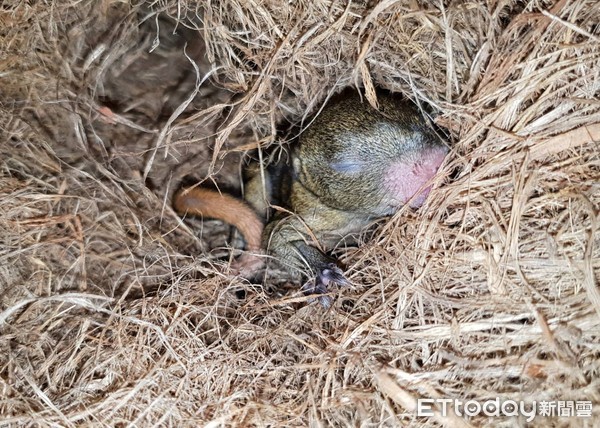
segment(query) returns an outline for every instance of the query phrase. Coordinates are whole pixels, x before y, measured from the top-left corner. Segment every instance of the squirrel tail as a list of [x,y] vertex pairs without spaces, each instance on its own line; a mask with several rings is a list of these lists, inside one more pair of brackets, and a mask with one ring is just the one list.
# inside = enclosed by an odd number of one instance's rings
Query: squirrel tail
[[236,227],[244,237],[247,249],[251,251],[259,251],[261,246],[261,239],[264,226],[263,223],[255,211],[243,201],[227,194],[223,194],[213,190],[196,187],[194,188],[182,188],[175,194],[173,205],[176,211],[181,215],[189,214],[209,218],[219,219]]

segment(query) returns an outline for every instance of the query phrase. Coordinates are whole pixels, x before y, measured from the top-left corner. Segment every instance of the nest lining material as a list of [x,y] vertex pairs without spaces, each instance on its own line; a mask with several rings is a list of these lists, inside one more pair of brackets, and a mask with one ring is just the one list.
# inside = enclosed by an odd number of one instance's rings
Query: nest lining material
[[[13,2],[0,11],[2,55],[0,209],[0,359],[1,363],[0,413],[7,424],[76,425],[286,425],[477,425],[502,422],[481,417],[415,418],[416,398],[452,398],[592,401],[596,419],[599,411],[600,311],[599,153],[600,127],[600,5],[597,1],[479,2],[449,4],[422,2],[232,2],[208,2],[202,10],[192,1],[134,5],[114,1],[41,3]],[[406,209],[385,223],[361,247],[338,250],[354,287],[341,290],[331,311],[309,304],[293,284],[275,286],[277,274],[259,286],[222,274],[222,256],[230,242],[226,227],[213,222],[182,222],[170,209],[170,195],[185,177],[238,190],[240,158],[248,149],[278,145],[277,125],[285,121],[301,126],[329,95],[348,85],[361,86],[370,102],[378,86],[414,99],[446,131],[453,148],[425,207],[416,212]],[[538,426],[584,423],[583,419],[538,417]]]

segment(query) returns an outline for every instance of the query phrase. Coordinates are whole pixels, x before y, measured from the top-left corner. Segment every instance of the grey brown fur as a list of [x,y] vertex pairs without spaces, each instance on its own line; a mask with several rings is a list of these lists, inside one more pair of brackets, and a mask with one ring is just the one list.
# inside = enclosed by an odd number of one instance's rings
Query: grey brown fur
[[[303,288],[309,293],[326,294],[330,284],[345,285],[347,281],[336,262],[326,254],[346,236],[360,232],[375,219],[392,214],[405,204],[412,191],[426,182],[435,172],[447,150],[411,103],[382,93],[378,94],[379,112],[353,92],[329,103],[300,138],[299,143],[292,154],[292,167],[288,174],[281,174],[281,169],[270,169],[278,173],[267,173],[267,188],[275,192],[286,185],[290,188],[285,207],[294,214],[278,211],[263,232],[263,247],[280,263],[289,269],[309,273],[309,279]],[[324,295],[319,299],[325,307],[332,301]],[[255,191],[263,186],[251,181],[248,186]],[[249,201],[258,201],[261,197],[254,194],[249,197]],[[405,168],[412,168],[416,173],[406,172]],[[261,178],[256,174],[254,181]]]

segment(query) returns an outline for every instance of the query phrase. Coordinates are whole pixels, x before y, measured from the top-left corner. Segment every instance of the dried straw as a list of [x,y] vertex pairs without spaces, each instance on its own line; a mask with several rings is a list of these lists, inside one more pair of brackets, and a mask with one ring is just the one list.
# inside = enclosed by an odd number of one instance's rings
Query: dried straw
[[[593,1],[352,2],[324,0],[298,2],[208,1],[202,8],[191,0],[139,3],[106,1],[8,2],[0,13],[0,126],[0,413],[3,425],[274,426],[524,425],[524,419],[448,416],[416,417],[417,398],[435,398],[592,401],[596,420],[600,415],[600,229],[600,102],[600,3]],[[373,102],[373,87],[384,87],[415,100],[445,132],[452,149],[426,205],[416,212],[405,209],[376,229],[359,248],[339,248],[353,287],[341,290],[330,311],[313,304],[275,272],[259,285],[224,274],[229,228],[213,221],[181,221],[170,208],[170,195],[184,177],[234,190],[239,187],[239,160],[248,149],[278,145],[277,126],[284,121],[305,125],[331,94],[348,85],[360,86]],[[536,417],[534,426],[592,426],[593,419]]]

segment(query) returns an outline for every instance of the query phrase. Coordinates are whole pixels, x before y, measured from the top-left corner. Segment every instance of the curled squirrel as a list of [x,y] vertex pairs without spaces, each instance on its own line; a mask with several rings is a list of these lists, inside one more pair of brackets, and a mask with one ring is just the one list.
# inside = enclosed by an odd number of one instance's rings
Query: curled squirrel
[[[376,219],[394,214],[406,203],[415,208],[422,205],[430,190],[425,184],[434,176],[449,150],[427,124],[413,104],[384,93],[378,93],[379,110],[374,109],[355,92],[349,94],[345,92],[326,106],[300,138],[292,153],[290,166],[275,166],[264,171],[265,184],[258,173],[248,183],[248,189],[266,189],[266,200],[283,206],[289,211],[278,211],[262,230],[262,221],[256,213],[264,209],[258,202],[262,195],[250,195],[247,199],[255,209],[232,197],[203,189],[181,190],[175,195],[174,208],[181,214],[188,213],[221,219],[237,227],[245,238],[248,249],[255,252],[260,248],[267,251],[281,264],[290,269],[310,270],[310,277],[303,287],[306,292],[319,294],[320,303],[327,307],[331,304],[331,298],[325,295],[330,285],[344,285],[349,283],[334,260],[325,253],[349,235],[358,233]],[[236,262],[238,272],[246,274],[260,267],[259,256],[243,254]]]

